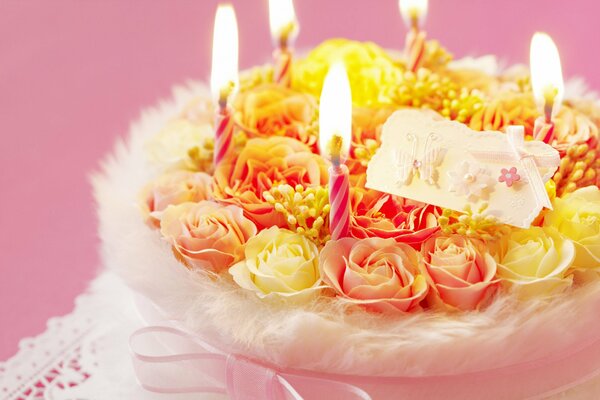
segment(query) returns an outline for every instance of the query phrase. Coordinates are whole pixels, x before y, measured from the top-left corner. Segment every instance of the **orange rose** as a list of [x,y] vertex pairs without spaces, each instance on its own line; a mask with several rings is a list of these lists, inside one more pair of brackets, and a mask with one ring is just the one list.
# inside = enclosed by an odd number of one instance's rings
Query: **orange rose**
[[317,106],[316,100],[310,95],[298,92],[277,84],[264,84],[238,94],[234,106],[236,123],[251,137],[284,136],[294,138],[310,146],[316,150],[316,131],[315,127]]
[[160,225],[160,221],[162,213],[169,205],[175,205],[187,202],[196,202],[210,199],[211,195],[211,184],[212,178],[207,174],[201,172],[179,171],[175,171],[163,175],[148,185],[142,190],[141,199],[141,203],[142,211],[148,223],[152,226],[158,228]]
[[439,211],[436,207],[429,205],[424,206],[407,204],[402,205],[400,200],[390,195],[367,189],[353,188],[351,192],[352,210],[350,229],[351,236],[360,239],[370,237],[391,238],[399,242],[406,243],[419,249],[420,244],[438,231],[437,218]]
[[281,227],[287,227],[287,223],[283,214],[274,211],[274,205],[263,200],[262,196],[263,192],[278,184],[286,183],[294,187],[299,184],[305,187],[320,185],[326,185],[328,180],[327,167],[322,157],[311,152],[308,146],[292,138],[274,136],[267,138],[257,138],[249,140],[245,147],[237,157],[231,156],[218,165],[213,176],[213,189],[215,198],[223,202],[239,205],[244,210],[246,215],[260,227],[269,227],[275,225]]
[[244,217],[241,208],[234,206],[224,206],[212,201],[202,201],[198,203],[186,203],[167,207],[162,216],[161,225],[161,234],[170,243],[186,263],[194,267],[218,272],[228,268],[242,258],[245,243],[257,233],[257,228],[251,221]]
[[418,267],[420,258],[418,253],[408,245],[396,242],[392,239],[372,238],[360,240],[352,238],[345,238],[335,241],[329,241],[322,250],[320,254],[320,270],[323,281],[334,289],[339,296],[354,303],[378,312],[395,311],[408,312],[420,309],[420,304],[427,294],[428,286],[426,279],[419,271]]
[[460,235],[432,237],[424,243],[422,250],[425,265],[431,285],[440,300],[445,303],[461,310],[472,310],[483,304],[497,289],[499,280],[495,278],[496,272],[496,263],[493,257],[485,250],[485,246],[480,242],[468,239]]
[[389,117],[398,108],[388,107],[372,108],[358,107],[354,107],[352,115],[352,141],[351,156],[349,162],[350,171],[365,172],[368,163],[380,145],[380,138],[383,125]]

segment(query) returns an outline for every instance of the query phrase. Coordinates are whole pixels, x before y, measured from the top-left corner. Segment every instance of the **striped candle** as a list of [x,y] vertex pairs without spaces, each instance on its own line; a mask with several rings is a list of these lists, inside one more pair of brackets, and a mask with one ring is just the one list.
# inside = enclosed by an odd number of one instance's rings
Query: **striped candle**
[[406,39],[405,54],[407,62],[407,69],[415,73],[423,64],[425,52],[426,40],[426,36],[425,32],[419,30],[413,27],[407,35]]
[[551,144],[554,138],[554,122],[548,122],[548,118],[543,117],[539,117],[535,120],[533,136],[535,140],[539,140],[544,142],[548,144]]
[[334,165],[329,168],[329,199],[330,203],[329,224],[332,241],[348,236],[350,219],[349,179],[349,169],[343,164]]
[[291,87],[292,53],[290,49],[286,47],[284,49],[283,47],[274,51],[274,58],[275,62],[274,71],[274,81],[279,84],[286,87]]
[[219,111],[216,116],[215,125],[214,161],[215,167],[222,161],[229,152],[233,144],[233,131],[234,125],[230,110],[227,106],[219,107]]

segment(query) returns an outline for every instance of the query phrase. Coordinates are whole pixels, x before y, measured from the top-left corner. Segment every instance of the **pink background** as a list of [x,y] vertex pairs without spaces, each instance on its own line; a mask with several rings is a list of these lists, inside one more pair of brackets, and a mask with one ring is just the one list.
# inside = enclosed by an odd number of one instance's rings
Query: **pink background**
[[[99,270],[95,214],[88,174],[98,166],[99,159],[110,149],[116,137],[124,135],[141,108],[169,94],[170,85],[191,78],[208,79],[212,23],[217,0],[85,0],[0,0],[0,360],[15,354],[19,338],[43,332],[48,317],[69,312],[73,305],[73,299]],[[438,38],[457,55],[494,53],[512,62],[527,62],[529,39],[535,30],[545,30],[553,36],[560,50],[566,77],[585,76],[594,88],[600,89],[597,48],[594,42],[600,35],[597,19],[600,8],[597,2],[589,0],[554,1],[546,0],[431,0],[427,28],[430,37]],[[372,41],[391,48],[403,45],[405,29],[397,12],[397,0],[295,0],[301,26],[298,47],[312,46],[329,37],[339,36]],[[241,67],[245,68],[267,59],[272,49],[268,29],[267,0],[234,0],[240,25]]]

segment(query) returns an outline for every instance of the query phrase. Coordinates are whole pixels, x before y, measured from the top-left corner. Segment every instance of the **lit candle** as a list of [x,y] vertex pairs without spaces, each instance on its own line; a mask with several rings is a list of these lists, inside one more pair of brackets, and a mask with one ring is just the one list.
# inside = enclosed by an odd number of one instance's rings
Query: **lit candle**
[[269,0],[269,17],[271,34],[276,48],[273,55],[275,63],[274,72],[274,81],[287,87],[291,87],[291,70],[293,54],[292,53],[292,46],[299,29],[292,0]]
[[320,100],[319,122],[320,126],[319,143],[321,154],[325,154],[330,160],[332,165],[329,169],[329,195],[330,205],[329,222],[331,239],[336,240],[348,235],[350,216],[349,187],[349,175],[348,168],[343,164],[349,153],[351,136],[352,102],[351,91],[344,63],[339,62],[333,64],[330,68],[324,82]]
[[564,87],[561,64],[558,49],[550,37],[544,33],[536,33],[532,38],[530,50],[530,68],[532,89],[537,102],[543,111],[543,116],[536,119],[534,129],[534,138],[550,144],[554,137],[553,133],[554,129],[553,118],[558,112],[561,106],[564,92]]
[[422,65],[425,53],[426,39],[426,33],[420,29],[426,17],[428,6],[428,0],[399,0],[399,6],[401,14],[406,24],[410,29],[406,38],[405,53],[408,69],[414,72],[418,70]]
[[218,5],[215,18],[212,55],[211,90],[218,106],[215,121],[215,133],[214,160],[215,166],[227,155],[233,144],[233,123],[232,114],[229,104],[239,85],[238,80],[238,30],[235,12],[233,6],[229,4]]

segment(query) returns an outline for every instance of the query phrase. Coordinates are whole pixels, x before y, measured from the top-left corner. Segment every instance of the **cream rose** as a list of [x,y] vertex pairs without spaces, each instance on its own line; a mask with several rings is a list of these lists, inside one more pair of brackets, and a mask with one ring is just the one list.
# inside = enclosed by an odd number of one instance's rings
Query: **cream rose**
[[556,198],[553,203],[553,210],[547,213],[544,220],[544,225],[556,228],[562,234],[573,241],[575,245],[576,254],[573,266],[577,268],[593,269],[600,270],[600,189],[595,186],[589,186],[577,190],[561,198]]
[[374,238],[363,239],[346,238],[335,241],[329,241],[321,251],[320,260],[320,267],[323,280],[337,292],[338,296],[342,298],[371,310],[381,312],[408,312],[420,309],[420,304],[427,294],[428,286],[426,279],[420,272],[418,267],[420,260],[419,255],[413,248],[406,244],[397,242],[393,239]]
[[480,242],[466,238],[460,235],[450,235],[431,238],[423,244],[422,250],[424,258],[424,262],[433,290],[442,302],[456,308],[463,310],[472,310],[485,303],[498,287],[498,279],[496,279],[496,263],[493,257],[486,251],[485,246]]
[[176,171],[164,174],[149,184],[142,190],[141,197],[141,207],[143,215],[151,226],[158,228],[160,225],[160,221],[162,213],[169,205],[175,205],[187,202],[196,202],[212,198],[211,191],[212,177],[205,173],[200,172],[182,171]]
[[236,283],[243,288],[253,291],[261,298],[268,297],[291,298],[295,300],[308,300],[319,288],[321,282],[318,265],[318,250],[316,245],[306,237],[288,230],[274,227],[262,231],[247,242],[244,252],[245,259],[232,266],[229,271]]
[[568,271],[573,262],[575,254],[574,244],[554,229],[549,228],[532,227],[526,230],[516,230],[512,232],[497,254],[498,268],[498,274],[504,284],[516,290],[520,297],[524,298],[548,296],[559,292],[571,286],[573,278]]
[[251,221],[244,217],[242,209],[232,205],[226,206],[210,201],[202,201],[198,203],[185,203],[175,206],[171,205],[163,212],[161,223],[161,232],[164,238],[169,242],[187,265],[218,272],[228,267],[241,259],[244,246],[248,240],[256,234],[257,228]]

